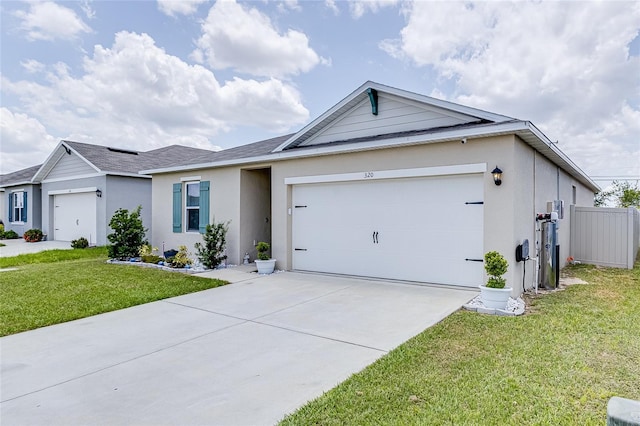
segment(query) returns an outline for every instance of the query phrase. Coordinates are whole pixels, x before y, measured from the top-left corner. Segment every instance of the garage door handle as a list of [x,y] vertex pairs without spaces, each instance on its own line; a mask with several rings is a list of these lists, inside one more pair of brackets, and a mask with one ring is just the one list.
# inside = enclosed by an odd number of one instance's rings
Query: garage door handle
[[480,205],[484,204],[483,201],[476,201],[472,202],[465,202],[466,205]]
[[479,262],[483,262],[483,259],[478,259],[466,258],[465,261]]
[[374,231],[372,235],[373,241],[374,244],[378,244],[379,243],[378,238],[378,232]]

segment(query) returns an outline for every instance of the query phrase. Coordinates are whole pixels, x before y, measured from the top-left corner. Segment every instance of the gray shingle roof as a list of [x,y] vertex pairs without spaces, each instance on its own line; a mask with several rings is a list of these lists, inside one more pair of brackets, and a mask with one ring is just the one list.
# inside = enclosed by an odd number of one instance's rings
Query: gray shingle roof
[[40,169],[41,165],[36,165],[20,170],[11,173],[0,175],[0,187],[5,187],[20,184],[29,183],[39,169]]
[[213,161],[217,153],[213,151],[177,145],[173,145],[149,151],[143,152],[70,141],[62,141],[91,163],[101,171],[107,173],[116,173],[136,174],[142,170],[179,164],[184,165]]

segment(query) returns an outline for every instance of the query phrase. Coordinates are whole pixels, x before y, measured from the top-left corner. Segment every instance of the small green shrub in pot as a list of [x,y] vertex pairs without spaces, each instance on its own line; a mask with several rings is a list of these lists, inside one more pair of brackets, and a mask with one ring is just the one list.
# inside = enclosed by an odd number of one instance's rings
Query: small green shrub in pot
[[75,249],[83,249],[88,247],[89,243],[87,239],[83,237],[78,238],[80,239],[72,240],[71,243],[71,247]]
[[256,246],[257,252],[258,252],[257,256],[259,260],[269,260],[270,258],[268,252],[270,248],[269,244],[265,242],[259,242]]
[[29,230],[28,230],[24,233],[23,237],[26,242],[38,242],[42,240],[43,236],[43,232],[39,229],[31,229]]
[[498,251],[492,251],[486,253],[484,258],[485,270],[489,276],[486,287],[493,288],[504,288],[506,284],[506,280],[502,276],[508,271],[508,262]]

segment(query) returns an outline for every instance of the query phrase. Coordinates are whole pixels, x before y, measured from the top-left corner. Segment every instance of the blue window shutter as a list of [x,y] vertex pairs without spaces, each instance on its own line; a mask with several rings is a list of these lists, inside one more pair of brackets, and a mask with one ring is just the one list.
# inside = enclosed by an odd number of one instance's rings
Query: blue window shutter
[[8,207],[9,211],[8,218],[9,222],[12,222],[13,220],[13,212],[14,208],[13,201],[14,198],[12,193],[9,193],[8,196]]
[[177,183],[173,185],[173,232],[178,233],[182,232],[182,183]]
[[27,192],[23,192],[23,203],[22,216],[21,218],[22,222],[27,222]]
[[199,232],[203,234],[206,232],[206,227],[209,223],[210,205],[210,181],[201,181],[200,184],[199,211]]

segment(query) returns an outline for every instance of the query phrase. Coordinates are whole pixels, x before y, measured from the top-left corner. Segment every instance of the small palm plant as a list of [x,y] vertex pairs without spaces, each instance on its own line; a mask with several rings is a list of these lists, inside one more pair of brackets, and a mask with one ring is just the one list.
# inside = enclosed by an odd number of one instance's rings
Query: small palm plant
[[489,276],[486,287],[500,289],[505,287],[506,281],[502,276],[508,271],[508,261],[498,252],[496,251],[486,252],[484,259],[485,269]]

